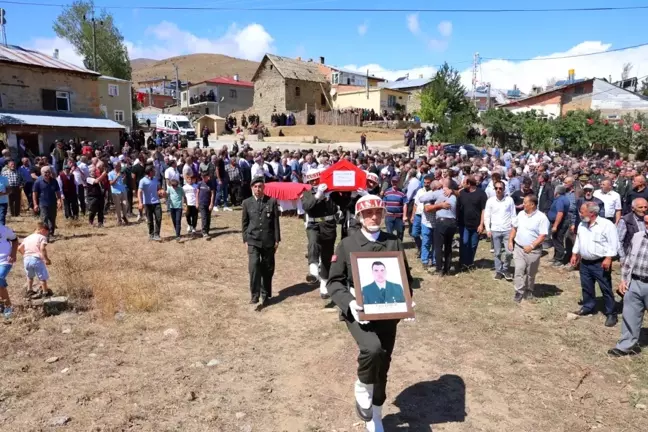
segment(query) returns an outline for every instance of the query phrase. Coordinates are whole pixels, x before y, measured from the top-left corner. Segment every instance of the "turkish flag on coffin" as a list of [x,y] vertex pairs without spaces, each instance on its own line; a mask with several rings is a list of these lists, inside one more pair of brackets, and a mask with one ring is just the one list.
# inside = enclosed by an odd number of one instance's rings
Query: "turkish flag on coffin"
[[360,188],[364,189],[366,186],[366,173],[362,170],[345,159],[342,159],[321,173],[320,178],[320,184],[327,184],[327,191],[341,191],[354,192]]

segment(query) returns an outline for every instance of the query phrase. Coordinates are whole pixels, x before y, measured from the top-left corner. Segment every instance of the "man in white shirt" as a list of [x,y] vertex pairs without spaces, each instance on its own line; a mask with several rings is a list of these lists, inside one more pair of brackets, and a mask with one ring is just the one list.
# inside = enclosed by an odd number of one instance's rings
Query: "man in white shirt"
[[515,292],[514,301],[519,303],[524,299],[531,299],[542,253],[542,245],[549,232],[550,224],[546,215],[538,210],[538,198],[533,195],[529,195],[524,198],[523,204],[524,208],[512,221],[512,227],[509,239],[509,249],[514,251],[515,274],[514,279]]
[[164,175],[165,180],[167,185],[170,185],[172,180],[176,179],[179,183],[180,177],[180,176],[177,170],[176,165],[176,161],[174,160],[169,160],[169,167],[165,170]]
[[622,208],[620,195],[612,189],[612,182],[608,179],[601,181],[601,189],[594,192],[593,196],[604,202],[605,218],[614,223],[618,222],[621,216],[621,210]]
[[595,283],[597,281],[604,298],[606,319],[605,326],[612,327],[618,324],[611,278],[612,259],[617,255],[619,244],[618,235],[615,225],[607,219],[598,216],[599,210],[599,205],[592,201],[582,204],[579,210],[582,221],[577,231],[577,236],[573,246],[571,264],[575,268],[580,263],[580,276],[583,299],[582,306],[576,314],[580,316],[594,314],[596,306]]
[[[492,239],[492,243],[494,250],[495,273],[494,278],[497,280],[505,279],[509,281],[513,281],[513,276],[510,271],[509,267],[513,251],[508,248],[509,240],[509,236],[512,226],[512,221],[516,216],[516,209],[513,200],[510,196],[505,196],[505,191],[507,188],[503,181],[494,181],[495,196],[488,198],[484,212],[484,223],[487,233],[488,238]],[[502,254],[505,256],[502,261]]]
[[431,266],[436,265],[433,248],[433,232],[434,212],[424,212],[425,204],[420,201],[420,197],[425,193],[431,190],[439,189],[440,185],[438,182],[433,182],[433,176],[427,174],[423,180],[423,187],[418,190],[414,197],[414,206],[412,219],[417,221],[417,228],[420,228],[420,257],[424,268]]
[[272,175],[266,167],[262,156],[257,156],[254,163],[251,168],[251,179],[258,177],[263,177],[272,178]]

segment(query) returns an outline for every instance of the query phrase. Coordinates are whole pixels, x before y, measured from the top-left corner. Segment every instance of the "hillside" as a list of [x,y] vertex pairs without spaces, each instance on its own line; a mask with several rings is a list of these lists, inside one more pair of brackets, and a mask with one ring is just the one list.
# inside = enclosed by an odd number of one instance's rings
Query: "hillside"
[[170,79],[175,78],[175,71],[173,64],[177,65],[180,79],[196,83],[213,77],[239,75],[241,80],[251,80],[257,68],[260,63],[217,54],[191,54],[157,61],[150,59],[140,58],[131,60],[132,72],[132,78],[135,85],[142,80],[166,76]]

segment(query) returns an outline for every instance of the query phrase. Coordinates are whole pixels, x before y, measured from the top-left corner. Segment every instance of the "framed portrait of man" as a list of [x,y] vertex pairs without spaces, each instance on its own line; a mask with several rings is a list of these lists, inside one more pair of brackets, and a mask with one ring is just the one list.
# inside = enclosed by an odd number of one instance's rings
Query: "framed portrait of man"
[[369,321],[380,320],[414,318],[410,290],[406,274],[403,252],[358,252],[350,254],[354,284],[354,290],[357,304],[363,307],[363,311],[359,312],[360,319]]

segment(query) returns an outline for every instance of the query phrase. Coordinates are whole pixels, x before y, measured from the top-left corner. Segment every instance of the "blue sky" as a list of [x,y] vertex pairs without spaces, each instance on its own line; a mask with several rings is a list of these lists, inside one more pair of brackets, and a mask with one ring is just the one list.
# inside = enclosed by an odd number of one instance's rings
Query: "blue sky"
[[[469,84],[472,56],[476,50],[484,57],[507,58],[533,58],[539,56],[579,54],[600,51],[648,42],[642,23],[648,22],[648,10],[638,11],[506,14],[406,13],[352,13],[254,12],[245,8],[263,7],[450,8],[518,8],[527,2],[507,0],[447,2],[415,0],[401,3],[383,0],[348,2],[340,0],[242,0],[227,2],[223,0],[172,2],[165,0],[115,0],[109,3],[97,1],[98,6],[107,4],[126,7],[170,5],[197,6],[238,6],[241,11],[154,11],[138,9],[111,9],[117,24],[124,35],[132,57],[162,58],[196,52],[215,52],[257,60],[267,51],[286,56],[308,58],[325,57],[328,64],[364,70],[368,67],[371,73],[392,79],[407,72],[412,76],[433,74],[435,66],[446,61],[460,70]],[[562,78],[572,66],[578,76],[609,76],[618,79],[623,63],[632,62],[636,75],[648,75],[648,47],[634,50],[578,59],[535,62],[483,62],[478,78],[497,87],[509,88],[516,84],[525,91],[533,84],[542,84],[551,77]],[[59,9],[5,4],[0,6],[7,10],[7,33],[9,42],[51,53],[57,47],[63,57],[76,62],[74,51],[63,41],[57,40],[51,28]],[[564,2],[554,0],[546,0],[526,7],[583,7],[610,6],[610,2],[597,0]],[[643,5],[648,1],[626,0],[621,6]]]

